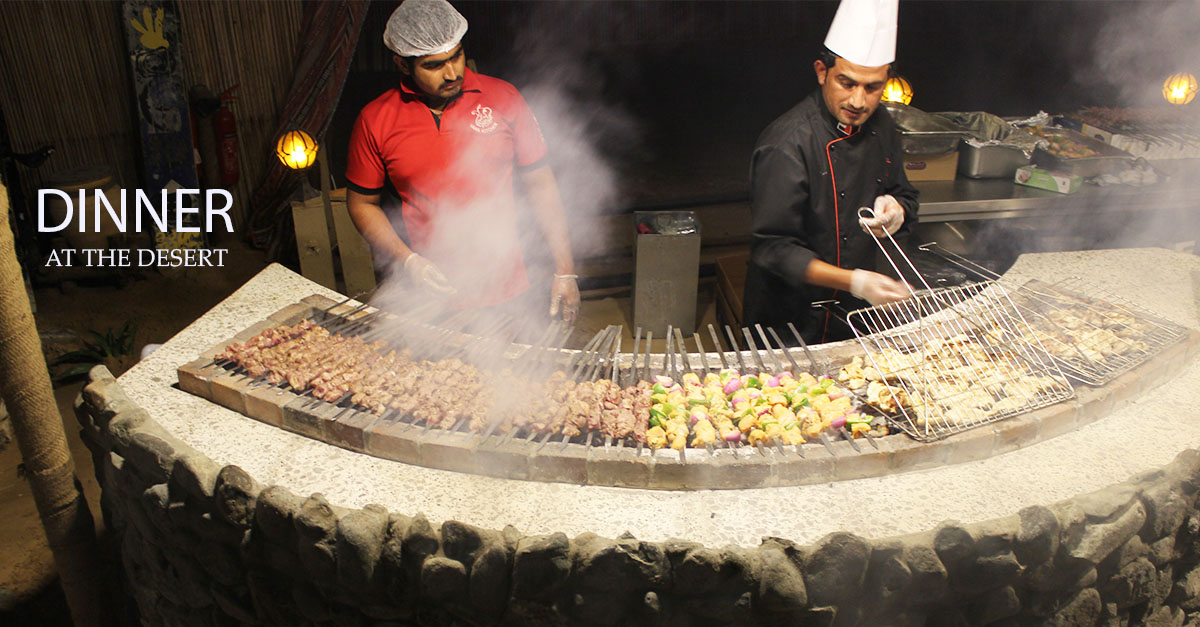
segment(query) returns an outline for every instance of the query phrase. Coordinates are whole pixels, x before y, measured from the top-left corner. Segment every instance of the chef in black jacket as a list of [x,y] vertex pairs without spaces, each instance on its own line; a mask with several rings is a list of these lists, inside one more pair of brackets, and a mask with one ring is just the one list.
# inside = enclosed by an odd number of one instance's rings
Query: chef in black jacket
[[[837,298],[846,309],[900,300],[911,295],[908,285],[874,271],[877,246],[874,237],[885,238],[917,223],[918,194],[905,177],[896,126],[885,108],[878,107],[895,53],[897,0],[842,0],[825,42],[826,51],[813,63],[820,88],[768,126],[759,138],[751,160],[752,246],[744,298],[744,324],[774,326],[783,338],[789,321],[795,323],[808,344],[850,338],[850,329],[823,309],[812,309],[811,302]],[[873,209],[875,217],[861,221],[857,211],[863,206]]]

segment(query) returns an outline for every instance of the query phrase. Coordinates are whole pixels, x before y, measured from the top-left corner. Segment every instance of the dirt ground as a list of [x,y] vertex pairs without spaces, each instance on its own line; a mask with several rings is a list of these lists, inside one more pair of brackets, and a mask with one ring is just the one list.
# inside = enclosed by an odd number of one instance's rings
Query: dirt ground
[[[143,345],[164,342],[230,294],[265,266],[264,253],[249,250],[237,242],[223,242],[219,246],[231,248],[224,269],[202,268],[171,274],[148,272],[121,285],[108,282],[79,281],[71,285],[43,287],[35,291],[36,319],[48,360],[81,347],[92,331],[103,334],[132,320],[136,328],[131,355],[107,360],[115,375],[134,362]],[[0,537],[3,548],[0,552],[0,625],[71,625],[70,618],[55,573],[53,562],[27,482],[20,473],[21,456],[15,441],[0,448]],[[76,469],[102,542],[105,538],[99,504],[99,487],[94,476],[90,454],[80,440],[72,405],[83,383],[78,381],[56,386],[55,392]]]

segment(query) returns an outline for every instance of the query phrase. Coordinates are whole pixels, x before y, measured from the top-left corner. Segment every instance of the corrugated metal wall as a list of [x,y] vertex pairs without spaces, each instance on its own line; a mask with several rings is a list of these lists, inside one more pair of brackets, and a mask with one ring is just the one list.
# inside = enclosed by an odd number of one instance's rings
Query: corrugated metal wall
[[[37,171],[20,171],[26,193],[30,195],[54,172],[77,167],[98,165],[110,168],[126,188],[140,186],[137,164],[139,141],[120,2],[48,2],[0,1],[0,97],[14,150],[27,151],[48,143],[57,146],[57,153]],[[304,8],[300,0],[185,1],[178,2],[182,30],[185,85],[203,83],[216,92],[240,82],[233,109],[238,125],[241,179],[234,190],[234,213],[239,224],[261,169],[273,153],[275,119],[292,79],[294,54]]]

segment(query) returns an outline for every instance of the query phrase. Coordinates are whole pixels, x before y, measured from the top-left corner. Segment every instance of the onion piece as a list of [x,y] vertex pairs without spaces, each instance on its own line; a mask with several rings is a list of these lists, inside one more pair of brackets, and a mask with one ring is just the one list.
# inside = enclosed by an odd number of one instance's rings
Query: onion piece
[[730,378],[729,382],[726,382],[723,388],[723,392],[727,395],[733,394],[744,386],[740,378]]

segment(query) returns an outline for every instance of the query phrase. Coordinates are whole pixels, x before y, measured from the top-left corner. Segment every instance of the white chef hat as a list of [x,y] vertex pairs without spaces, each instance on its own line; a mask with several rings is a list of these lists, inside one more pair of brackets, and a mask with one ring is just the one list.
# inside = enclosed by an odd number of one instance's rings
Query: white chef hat
[[401,57],[417,57],[440,54],[450,51],[460,42],[469,27],[466,20],[447,0],[405,0],[390,16],[383,37],[386,46]]
[[882,66],[893,62],[895,57],[898,5],[898,0],[841,0],[825,40],[825,47],[835,54],[855,64],[870,67]]

